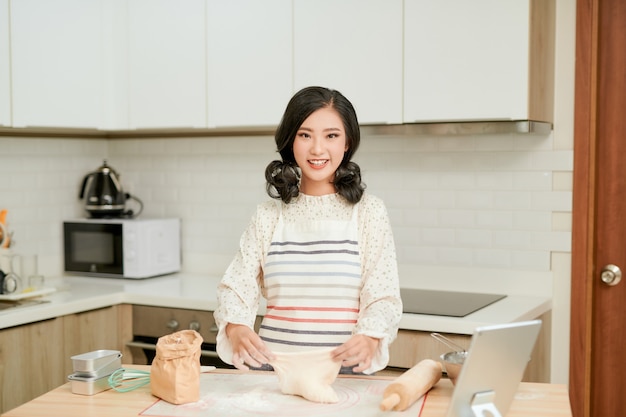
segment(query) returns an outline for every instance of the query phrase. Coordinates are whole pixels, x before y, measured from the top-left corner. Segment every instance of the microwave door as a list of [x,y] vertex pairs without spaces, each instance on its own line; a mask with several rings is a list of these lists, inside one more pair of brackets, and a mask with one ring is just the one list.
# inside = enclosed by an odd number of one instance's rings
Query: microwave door
[[65,242],[65,271],[70,272],[91,275],[124,276],[123,263],[122,230],[122,224],[66,223],[64,232]]

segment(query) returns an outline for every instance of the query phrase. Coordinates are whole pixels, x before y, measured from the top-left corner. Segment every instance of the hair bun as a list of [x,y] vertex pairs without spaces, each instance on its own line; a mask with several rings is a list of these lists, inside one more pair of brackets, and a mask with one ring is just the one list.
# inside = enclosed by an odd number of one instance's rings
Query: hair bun
[[265,172],[266,184],[266,189],[269,196],[273,198],[280,198],[283,202],[287,203],[299,195],[299,186],[300,174],[297,168],[292,164],[277,160],[273,160],[267,167]]
[[361,198],[366,187],[364,183],[362,183],[360,167],[355,162],[347,162],[339,167],[336,172],[334,183],[337,192],[345,198],[351,203],[357,203]]

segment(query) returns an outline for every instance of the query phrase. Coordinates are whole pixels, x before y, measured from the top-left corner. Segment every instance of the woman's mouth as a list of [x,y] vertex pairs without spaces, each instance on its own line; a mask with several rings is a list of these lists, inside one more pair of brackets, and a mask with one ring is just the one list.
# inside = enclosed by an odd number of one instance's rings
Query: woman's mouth
[[329,161],[328,159],[316,159],[314,160],[308,160],[308,162],[312,167],[316,169],[320,169],[326,166]]

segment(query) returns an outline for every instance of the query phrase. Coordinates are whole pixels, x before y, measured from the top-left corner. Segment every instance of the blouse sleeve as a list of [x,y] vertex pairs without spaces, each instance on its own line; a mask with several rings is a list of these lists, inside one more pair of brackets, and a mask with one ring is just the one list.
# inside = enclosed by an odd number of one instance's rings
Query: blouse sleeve
[[372,361],[372,365],[365,373],[372,373],[384,368],[389,363],[389,345],[396,337],[399,324],[402,314],[402,302],[400,296],[398,271],[395,246],[391,226],[386,208],[382,200],[373,196],[365,194],[359,209],[359,233],[363,281],[360,300],[360,314],[354,334],[361,334],[380,339],[379,348],[377,353]]
[[240,239],[239,248],[235,256],[218,285],[217,292],[218,306],[214,315],[218,329],[216,348],[219,357],[228,364],[232,364],[233,349],[224,329],[228,323],[243,324],[253,329],[259,306],[262,288],[262,264],[266,246],[271,239],[271,234],[275,226],[278,216],[273,204],[263,204],[258,206],[255,214]]

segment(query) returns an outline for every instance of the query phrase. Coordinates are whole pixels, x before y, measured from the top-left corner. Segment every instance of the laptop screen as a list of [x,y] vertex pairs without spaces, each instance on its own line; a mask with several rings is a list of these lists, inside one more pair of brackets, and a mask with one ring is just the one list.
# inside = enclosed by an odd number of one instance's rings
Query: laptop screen
[[447,417],[504,416],[508,411],[518,389],[541,327],[541,320],[528,321],[478,327],[474,331],[466,360],[462,367],[454,389],[451,402],[447,412]]

